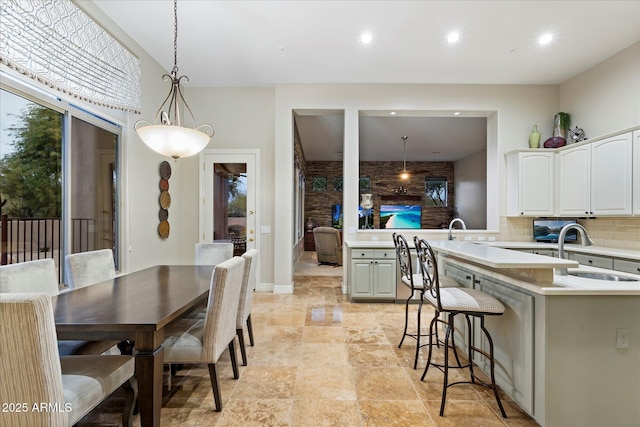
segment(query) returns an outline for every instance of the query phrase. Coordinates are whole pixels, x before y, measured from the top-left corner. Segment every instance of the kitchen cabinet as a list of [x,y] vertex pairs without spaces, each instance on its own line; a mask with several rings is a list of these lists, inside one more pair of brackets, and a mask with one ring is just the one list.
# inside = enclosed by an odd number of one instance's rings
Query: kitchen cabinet
[[[506,312],[500,316],[485,316],[485,326],[491,335],[494,345],[495,371],[496,381],[500,388],[530,414],[534,411],[533,404],[534,382],[533,383],[534,359],[534,297],[500,280],[445,262],[444,267],[445,275],[458,281],[462,286],[471,287],[491,295],[503,303]],[[472,327],[472,345],[488,352],[488,344],[480,328],[479,320],[474,320]],[[459,317],[456,329],[456,344],[466,352],[466,333],[463,318]],[[474,361],[486,374],[490,371],[488,360],[475,352]]]
[[591,205],[590,214],[597,215],[631,215],[632,197],[632,136],[631,131],[623,134],[598,141],[591,144]]
[[632,161],[633,165],[632,168],[633,182],[632,209],[633,215],[640,215],[640,130],[633,131],[632,138],[633,140],[632,145],[633,157]]
[[558,214],[562,216],[631,215],[632,199],[632,149],[631,132],[558,151],[558,177],[557,196]]
[[540,150],[530,150],[511,153],[507,156],[507,216],[549,216],[554,215],[554,193],[553,189],[554,177],[554,152],[548,152]]
[[376,299],[395,300],[396,288],[396,265],[395,250],[391,249],[353,249],[351,252],[350,273],[351,281],[351,299]]
[[612,258],[602,256],[598,256],[589,254],[585,254],[573,252],[568,252],[568,259],[576,261],[582,265],[602,268],[609,269],[614,269],[614,263]]
[[558,192],[558,205],[559,215],[576,216],[580,216],[589,215],[591,199],[590,189],[591,149],[591,144],[586,144],[564,150],[558,151],[558,186],[556,187]]
[[623,259],[613,258],[613,269],[617,271],[625,272],[635,274],[640,274],[640,261],[638,261]]

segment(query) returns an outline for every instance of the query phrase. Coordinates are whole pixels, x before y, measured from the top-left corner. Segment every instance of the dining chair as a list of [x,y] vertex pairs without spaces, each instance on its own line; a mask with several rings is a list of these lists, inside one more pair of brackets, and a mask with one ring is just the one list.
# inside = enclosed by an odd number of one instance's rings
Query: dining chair
[[236,334],[236,327],[237,315],[244,272],[245,259],[240,257],[233,258],[216,265],[212,275],[205,319],[198,320],[190,329],[180,335],[167,338],[163,344],[165,363],[174,364],[192,363],[197,364],[208,364],[210,379],[214,396],[215,412],[222,411],[222,404],[219,379],[217,369],[217,363],[224,350],[228,348],[231,360],[234,379],[238,379],[239,375],[234,342]]
[[0,361],[0,394],[3,402],[11,402],[16,410],[0,411],[0,426],[72,426],[121,386],[125,389],[125,401],[122,414],[122,426],[132,426],[133,404],[137,395],[137,385],[134,375],[135,363],[133,357],[117,355],[85,355],[60,357],[56,347],[56,334],[51,297],[45,293],[0,293]]
[[246,349],[244,339],[244,327],[246,323],[251,347],[254,346],[254,342],[251,318],[251,308],[255,286],[255,272],[258,259],[258,249],[251,249],[242,255],[245,260],[243,276],[237,317],[236,326],[236,333],[238,337],[243,363],[243,367],[247,365]]
[[215,265],[232,258],[233,257],[234,247],[233,243],[229,242],[214,242],[210,243],[195,243],[195,249],[194,260],[195,265]]
[[[441,288],[436,255],[426,239],[415,239],[415,243],[421,272],[424,277],[423,283],[425,290],[423,294],[426,301],[439,313],[448,314],[448,319],[444,341],[444,363],[437,363],[432,361],[433,341],[429,341],[427,361],[421,380],[425,378],[430,366],[434,366],[444,373],[443,389],[441,399],[440,416],[444,416],[447,389],[452,386],[460,384],[477,384],[492,389],[503,418],[507,417],[499,396],[498,388],[495,382],[493,343],[490,333],[485,327],[484,322],[485,316],[499,316],[504,313],[505,307],[499,300],[488,294],[479,290],[462,287]],[[462,315],[466,321],[466,325],[469,331],[467,344],[468,354],[468,362],[463,365],[457,359],[457,365],[449,365],[449,353],[450,343],[454,350],[456,345],[453,341],[454,322],[456,315]],[[474,373],[473,360],[474,353],[478,353],[487,359],[490,369],[490,384],[485,383]],[[470,380],[449,383],[449,369],[466,369],[470,370]],[[484,334],[484,339],[472,339],[471,318],[477,319],[480,331]],[[429,330],[432,335],[439,319],[434,317],[430,323]],[[472,345],[484,342],[488,349],[479,348]]]
[[79,288],[115,278],[116,273],[112,249],[102,249],[98,250],[71,254],[65,256],[65,267],[66,277],[69,283],[68,284],[71,289]]
[[[0,266],[0,293],[45,293],[51,296],[59,295],[59,287],[54,259],[48,258],[46,259],[36,260],[19,263]],[[93,341],[71,340],[61,340],[57,342],[60,356],[79,354],[99,354],[104,352],[118,343],[114,341]]]

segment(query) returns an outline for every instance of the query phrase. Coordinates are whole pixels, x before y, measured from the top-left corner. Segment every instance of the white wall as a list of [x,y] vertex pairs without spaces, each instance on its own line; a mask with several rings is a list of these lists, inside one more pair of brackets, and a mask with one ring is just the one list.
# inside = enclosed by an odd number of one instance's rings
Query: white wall
[[483,150],[466,157],[454,163],[455,175],[455,205],[459,215],[465,222],[468,229],[486,229],[486,224],[487,204],[486,165],[487,159],[486,150]]
[[592,138],[635,126],[640,124],[640,43],[636,43],[592,68],[560,85],[559,90],[560,102],[558,111],[565,111],[570,113],[572,117],[572,128],[576,126],[584,129],[587,136]]

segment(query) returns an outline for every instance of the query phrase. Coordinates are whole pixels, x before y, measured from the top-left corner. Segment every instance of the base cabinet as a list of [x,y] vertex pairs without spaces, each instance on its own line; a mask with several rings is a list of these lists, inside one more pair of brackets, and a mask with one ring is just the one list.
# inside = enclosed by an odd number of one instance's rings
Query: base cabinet
[[353,250],[351,254],[350,272],[351,286],[351,299],[366,299],[395,300],[396,292],[396,266],[395,251],[392,250],[370,249],[364,250]]
[[[495,369],[496,381],[499,387],[530,414],[533,414],[534,380],[534,297],[518,290],[504,282],[456,265],[444,263],[445,275],[453,278],[463,286],[479,290],[491,295],[503,303],[506,312],[500,316],[485,316],[485,326],[491,335],[494,346]],[[472,342],[475,347],[488,351],[489,346],[481,330],[479,320],[474,320],[472,327]],[[463,332],[464,322],[461,317],[456,323],[456,344],[466,351],[465,345],[466,331]],[[490,373],[489,363],[483,356],[476,354],[473,361],[486,373]]]

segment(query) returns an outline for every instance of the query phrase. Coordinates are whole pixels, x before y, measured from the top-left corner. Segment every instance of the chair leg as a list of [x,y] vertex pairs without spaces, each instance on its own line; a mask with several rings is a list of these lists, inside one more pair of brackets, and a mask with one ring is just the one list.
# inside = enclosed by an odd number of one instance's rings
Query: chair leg
[[137,401],[138,393],[138,389],[136,377],[133,375],[130,379],[125,382],[122,386],[125,392],[125,400],[122,417],[122,423],[123,427],[132,427],[133,419],[134,407]]
[[[433,346],[433,342],[430,338],[430,341],[428,347],[428,353],[427,360],[425,368],[421,377],[421,381],[423,381],[427,374],[429,367],[431,363],[432,351]],[[430,337],[433,336],[434,330],[433,332],[434,326],[434,324],[437,329],[437,317],[435,317],[431,320],[429,328],[429,333]],[[439,343],[438,346],[439,348]]]
[[239,378],[239,374],[237,360],[235,348],[235,339],[232,339],[229,344],[228,347],[229,349],[232,366],[234,376],[234,380]]
[[420,300],[418,304],[417,321],[417,328],[416,339],[417,341],[416,346],[416,350],[413,369],[415,370],[417,367],[418,360],[420,347],[421,329],[421,311],[423,303],[423,297],[421,293],[420,298]]
[[222,403],[221,398],[220,385],[217,372],[216,363],[211,363],[213,364],[208,364],[209,370],[210,379],[212,387],[214,397],[215,407],[215,412],[220,412],[222,409]]
[[405,306],[405,319],[403,335],[398,347],[400,349],[407,334],[408,321],[409,309],[409,304],[413,296],[413,292],[412,290],[411,294],[406,301]]
[[494,371],[495,365],[493,349],[493,342],[491,337],[484,325],[484,316],[480,316],[480,325],[482,330],[486,337],[489,344],[489,357],[490,365],[491,385],[494,392],[495,397],[501,412],[503,418],[508,418],[503,407],[495,380],[495,373]]
[[238,338],[242,359],[242,364],[243,366],[247,366],[247,358],[245,345],[244,340],[243,330],[241,327],[240,329],[236,329],[236,334]]
[[450,314],[447,328],[445,336],[444,351],[444,373],[443,388],[441,402],[441,406],[439,415],[444,417],[444,411],[446,399],[448,384],[448,373],[449,363],[448,359],[449,339],[452,329],[454,329],[454,314]]
[[254,340],[252,326],[251,318],[251,314],[249,314],[247,320],[247,326],[250,343],[250,344],[253,348],[254,344]]

